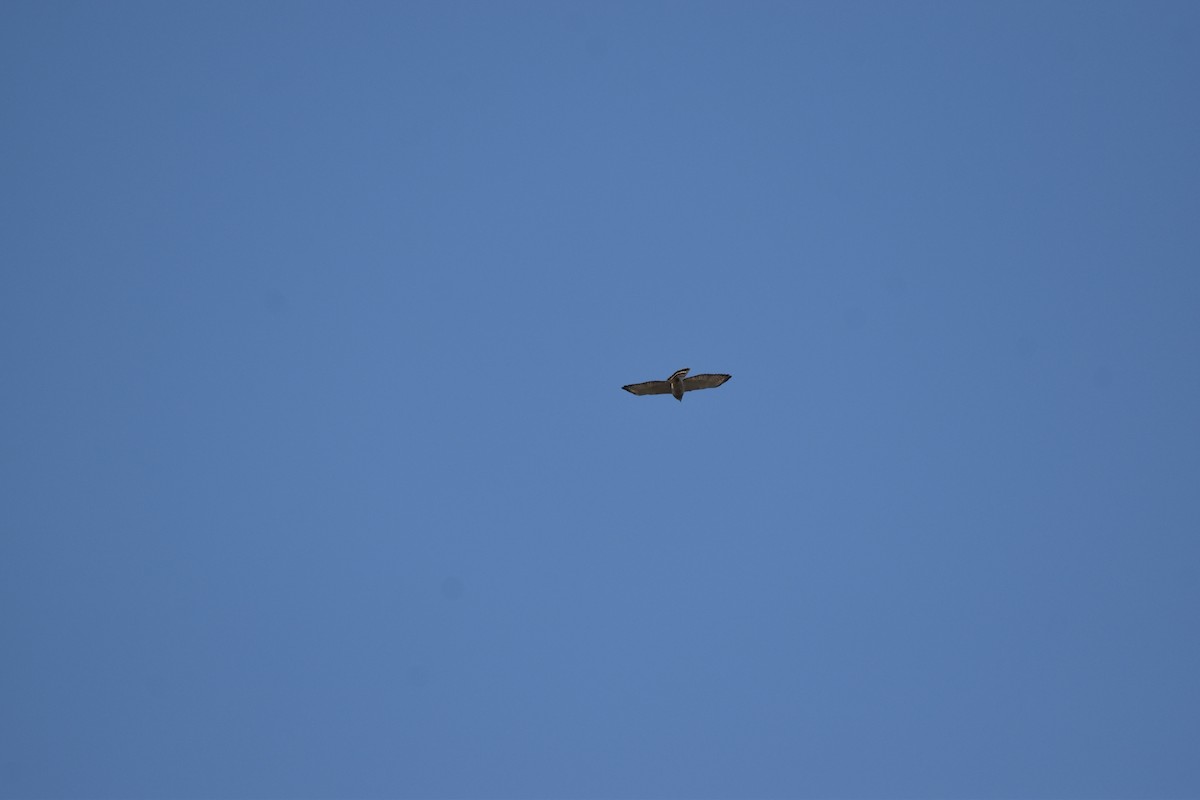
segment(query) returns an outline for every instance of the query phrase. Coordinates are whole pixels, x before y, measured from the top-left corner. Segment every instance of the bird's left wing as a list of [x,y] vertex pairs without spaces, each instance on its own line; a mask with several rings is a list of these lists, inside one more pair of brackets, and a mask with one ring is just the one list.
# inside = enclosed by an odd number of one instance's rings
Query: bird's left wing
[[665,381],[650,381],[646,382],[628,385],[621,387],[625,390],[635,395],[644,395],[667,394],[671,392],[669,382]]
[[687,391],[719,387],[729,379],[732,375],[724,374],[701,374],[688,377],[683,380],[684,390]]

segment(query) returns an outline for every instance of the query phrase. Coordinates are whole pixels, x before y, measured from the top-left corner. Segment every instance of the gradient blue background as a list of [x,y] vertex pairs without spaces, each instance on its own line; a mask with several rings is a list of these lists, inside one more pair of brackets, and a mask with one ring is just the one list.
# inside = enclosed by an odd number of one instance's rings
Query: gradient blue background
[[[6,3],[0,9],[0,796],[7,798],[342,798],[1200,797],[1200,6],[1193,3],[470,4]],[[727,386],[684,399],[631,397],[619,388],[685,368],[734,374]]]

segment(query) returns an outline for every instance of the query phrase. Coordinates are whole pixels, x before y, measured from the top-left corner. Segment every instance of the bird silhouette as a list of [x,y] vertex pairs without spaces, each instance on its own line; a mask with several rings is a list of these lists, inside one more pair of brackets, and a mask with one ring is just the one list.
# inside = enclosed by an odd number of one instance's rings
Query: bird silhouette
[[667,380],[651,381],[627,385],[621,388],[637,396],[663,394],[670,394],[681,402],[685,392],[718,387],[725,383],[731,376],[727,374],[702,374],[686,377],[690,369],[684,368],[672,374]]

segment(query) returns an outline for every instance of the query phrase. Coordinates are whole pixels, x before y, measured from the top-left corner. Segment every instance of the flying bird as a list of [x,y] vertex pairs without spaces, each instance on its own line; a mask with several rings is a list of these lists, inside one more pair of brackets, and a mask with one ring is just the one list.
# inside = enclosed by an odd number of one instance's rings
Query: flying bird
[[673,373],[667,380],[651,381],[623,386],[623,389],[635,395],[672,394],[677,400],[682,401],[685,392],[703,389],[719,387],[728,380],[731,376],[727,374],[702,374],[685,377],[690,369],[684,368]]

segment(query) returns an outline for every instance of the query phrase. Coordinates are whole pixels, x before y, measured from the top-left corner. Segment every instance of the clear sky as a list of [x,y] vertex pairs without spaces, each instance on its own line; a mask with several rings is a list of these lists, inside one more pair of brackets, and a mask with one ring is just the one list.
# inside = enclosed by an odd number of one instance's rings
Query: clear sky
[[[1193,3],[5,3],[0,16],[0,798],[1179,798],[1200,796],[1200,8]],[[620,391],[679,369],[733,373],[726,386],[675,400]]]

